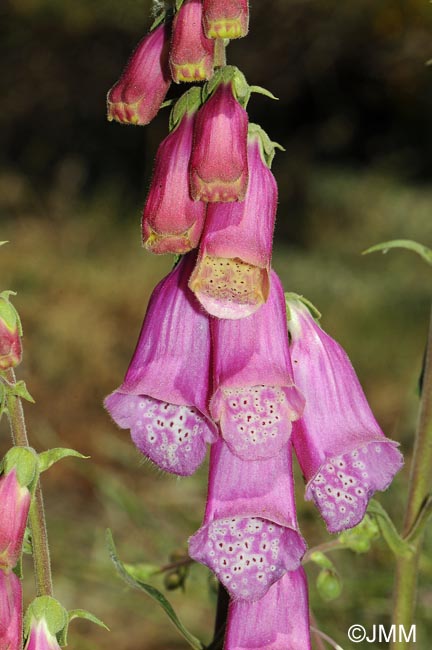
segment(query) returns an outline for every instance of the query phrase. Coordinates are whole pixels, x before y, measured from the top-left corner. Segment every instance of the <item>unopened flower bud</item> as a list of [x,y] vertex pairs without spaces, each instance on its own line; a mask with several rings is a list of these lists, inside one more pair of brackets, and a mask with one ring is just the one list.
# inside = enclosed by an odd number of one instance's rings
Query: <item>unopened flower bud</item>
[[184,580],[184,574],[181,574],[178,570],[172,571],[166,574],[164,578],[164,585],[166,589],[171,591],[179,588],[183,586]]
[[21,343],[22,329],[18,313],[12,304],[9,300],[10,291],[0,292],[0,371],[16,367],[21,362],[22,356],[22,347]]
[[248,0],[203,0],[203,18],[204,30],[208,38],[220,38],[233,39],[242,37],[247,35],[248,31],[249,15]]
[[191,196],[196,200],[215,202],[244,201],[248,182],[247,144],[248,126],[248,114],[234,96],[233,82],[222,82],[198,112],[195,123],[193,149],[190,165]]
[[24,650],[61,650],[58,640],[56,635],[62,633],[66,627],[68,622],[68,616],[66,611],[58,601],[51,597],[47,596],[40,596],[31,603],[26,614],[24,627],[27,640]]
[[185,0],[178,12],[174,20],[170,56],[170,65],[173,80],[177,83],[182,81],[191,82],[209,79],[213,76],[214,48],[214,41],[205,36],[202,25],[202,0]]
[[159,110],[171,83],[168,60],[169,50],[169,36],[168,25],[163,23],[141,40],[131,57],[120,79],[109,91],[107,97],[108,121],[115,120],[122,123],[146,125],[153,119]]
[[6,573],[0,570],[0,650],[20,650],[22,646],[22,591],[21,582],[17,576],[12,572]]
[[334,571],[330,569],[323,569],[319,574],[317,580],[317,589],[322,599],[326,601],[331,601],[339,597],[342,591],[342,583],[338,574]]

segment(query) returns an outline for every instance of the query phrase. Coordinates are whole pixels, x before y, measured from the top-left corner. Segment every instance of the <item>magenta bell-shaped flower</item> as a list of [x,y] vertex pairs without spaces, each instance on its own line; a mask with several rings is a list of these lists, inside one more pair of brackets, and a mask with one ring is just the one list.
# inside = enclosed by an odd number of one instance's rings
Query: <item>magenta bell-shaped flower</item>
[[17,475],[17,471],[14,467],[7,474],[3,474],[0,478],[0,570],[9,571],[13,569],[17,563],[20,556],[31,499],[29,489],[20,485]]
[[259,461],[244,461],[232,453],[222,440],[212,445],[207,503],[203,526],[189,539],[189,553],[192,558],[210,567],[234,599],[255,600],[262,598],[272,584],[281,578],[284,573],[298,568],[306,547],[298,528],[295,508],[290,445],[273,458]]
[[403,457],[397,449],[397,443],[385,437],[374,417],[349,359],[342,347],[323,331],[304,304],[298,300],[288,300],[290,318],[288,324],[291,341],[291,354],[295,382],[305,396],[306,404],[302,418],[294,425],[293,440],[295,451],[307,484],[306,500],[313,499],[320,511],[330,532],[338,532],[356,525],[363,519],[370,498],[376,490],[385,490],[403,463]]
[[167,92],[171,82],[168,59],[169,51],[169,25],[163,23],[141,40],[131,57],[119,80],[109,91],[107,97],[108,121],[115,120],[122,123],[146,125],[155,117],[159,110]]
[[130,429],[133,441],[140,451],[165,471],[180,475],[191,475],[203,460],[206,452],[206,442],[213,442],[216,436],[215,428],[208,417],[207,406],[210,387],[210,331],[208,318],[202,310],[187,285],[190,273],[195,261],[193,253],[183,258],[170,274],[157,285],[151,297],[136,349],[122,385],[105,399],[105,405],[112,418],[121,428]]
[[33,620],[30,627],[30,632],[24,650],[61,650],[57,637],[50,632],[46,621],[43,617],[38,620],[34,619]]
[[21,650],[22,646],[22,588],[20,579],[12,572],[6,573],[0,570],[0,650]]
[[202,0],[185,0],[176,15],[173,24],[170,57],[170,64],[172,77],[175,82],[192,82],[211,79],[213,73],[214,51],[214,41],[206,37],[203,30],[202,21]]
[[209,202],[218,202],[241,201],[245,198],[248,181],[247,148],[248,114],[233,95],[233,82],[222,82],[198,112],[194,132],[193,150],[190,165],[190,172],[191,194],[194,199]]
[[249,18],[249,13],[248,0],[203,0],[203,22],[206,35],[210,38],[234,39],[246,36],[248,32]]
[[189,285],[205,308],[209,313],[220,318],[240,318],[252,314],[267,300],[269,292],[272,244],[277,204],[277,185],[272,173],[262,159],[260,142],[258,134],[254,133],[248,136],[248,154],[249,182],[244,202],[212,203],[208,205],[204,230],[200,244],[198,260],[191,277]]
[[247,602],[243,600],[233,600],[230,604],[229,608],[224,650],[311,650],[307,580],[304,570],[301,566],[297,570],[286,573],[283,577],[270,587],[268,591],[259,601]]
[[284,292],[278,276],[272,271],[269,301],[251,316],[238,320],[212,319],[214,393],[210,403],[210,411],[213,419],[219,423],[223,437],[234,453],[247,460],[253,460],[271,457],[287,444],[291,433],[291,422],[301,417],[305,399],[293,384],[293,372],[289,355]]
[[206,207],[202,202],[193,201],[189,193],[189,180],[188,169],[192,146],[193,131],[196,109],[186,112],[178,125],[158,147],[152,180],[144,209],[142,222],[143,242],[145,247],[154,253],[167,253],[184,254],[197,246],[200,238],[204,222]]

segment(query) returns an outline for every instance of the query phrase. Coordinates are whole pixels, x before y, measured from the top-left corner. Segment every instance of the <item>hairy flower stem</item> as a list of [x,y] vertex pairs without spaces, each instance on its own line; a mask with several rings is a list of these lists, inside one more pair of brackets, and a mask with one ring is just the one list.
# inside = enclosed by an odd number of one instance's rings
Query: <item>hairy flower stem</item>
[[224,67],[226,64],[226,46],[224,40],[219,38],[215,40],[215,44],[214,63],[215,67]]
[[[408,500],[404,520],[403,537],[408,536],[419,517],[423,507],[432,489],[432,477],[430,469],[432,465],[432,310],[431,312],[428,340],[425,358],[423,382],[419,415],[415,439],[409,484]],[[418,565],[424,536],[420,534],[413,544],[414,548],[413,553],[410,557],[398,557],[395,586],[395,593],[393,609],[393,624],[404,627],[408,631],[413,622],[416,600]],[[400,650],[407,650],[411,645],[410,641],[401,640],[392,643],[391,647]]]
[[[31,532],[33,557],[37,595],[40,596],[44,595],[52,596],[53,592],[50,557],[47,534],[43,498],[40,481],[38,480],[30,508],[29,515],[29,521]],[[29,444],[21,399],[14,395],[9,394],[8,399],[8,413],[13,443],[18,446],[29,446]],[[7,381],[12,385],[16,383],[15,372],[11,369],[6,372]]]

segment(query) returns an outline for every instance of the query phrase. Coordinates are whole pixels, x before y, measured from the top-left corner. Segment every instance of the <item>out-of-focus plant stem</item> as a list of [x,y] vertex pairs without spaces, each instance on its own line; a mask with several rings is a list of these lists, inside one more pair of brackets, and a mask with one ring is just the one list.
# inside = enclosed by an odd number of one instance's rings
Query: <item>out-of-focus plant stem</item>
[[[38,478],[29,513],[29,521],[31,532],[33,557],[37,595],[40,596],[45,595],[52,596],[53,592],[50,557],[47,534],[42,489]],[[9,394],[8,399],[8,413],[13,443],[18,446],[30,446],[28,439],[26,426],[21,399],[17,396]],[[7,381],[12,385],[16,383],[15,372],[11,369],[6,372]]]
[[[409,485],[408,498],[404,521],[403,536],[407,538],[421,515],[422,510],[428,500],[432,487],[432,330],[432,310],[431,312],[428,340],[426,349],[419,415],[415,438]],[[413,543],[413,554],[409,557],[397,557],[397,564],[393,611],[393,624],[404,627],[407,634],[413,623],[416,601],[418,565],[423,541],[423,534],[419,534]],[[406,640],[401,640],[392,642],[391,649],[408,650],[411,646],[411,642]]]

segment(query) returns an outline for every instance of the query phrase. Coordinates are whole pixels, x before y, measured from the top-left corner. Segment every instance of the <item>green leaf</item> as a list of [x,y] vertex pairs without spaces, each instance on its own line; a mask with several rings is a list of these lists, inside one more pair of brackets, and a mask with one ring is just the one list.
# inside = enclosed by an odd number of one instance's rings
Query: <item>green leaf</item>
[[21,380],[12,385],[11,389],[11,393],[14,395],[32,403],[35,403],[35,401],[29,392],[24,381]]
[[127,570],[126,566],[118,558],[114,542],[111,531],[108,529],[106,532],[106,542],[110,556],[119,574],[125,582],[134,588],[143,591],[154,599],[163,609],[182,636],[194,650],[204,650],[204,646],[202,642],[194,636],[186,629],[177,616],[172,606],[162,593],[152,586],[145,583],[140,580],[133,577]]
[[48,469],[54,464],[60,460],[66,457],[74,457],[84,459],[90,458],[80,453],[75,450],[66,448],[54,448],[39,454],[39,464],[40,472],[46,471]]
[[371,498],[367,511],[370,514],[375,516],[382,535],[387,543],[389,547],[396,556],[401,557],[410,558],[414,551],[413,545],[402,539],[388,514],[378,501]]
[[401,248],[410,250],[416,253],[425,261],[432,266],[432,250],[426,246],[412,240],[399,239],[401,240],[393,240],[377,244],[362,252],[363,255],[374,252],[381,251],[385,254],[391,249],[396,248]]
[[124,567],[128,574],[133,578],[140,581],[146,580],[160,571],[160,567],[151,564],[143,563],[130,564],[124,563]]
[[378,525],[375,519],[366,514],[361,523],[354,527],[354,528],[343,531],[339,536],[340,542],[347,548],[357,553],[364,553],[369,551],[371,546],[371,542],[379,537],[380,533]]
[[255,85],[251,85],[253,86],[250,86],[250,92],[255,92],[255,93],[263,95],[271,99],[278,101],[280,99],[277,97],[272,93],[268,90],[260,86]]

